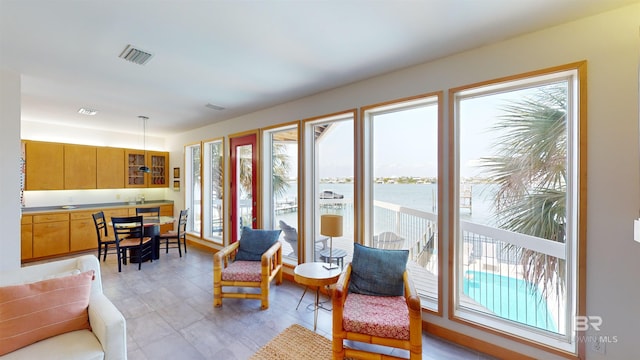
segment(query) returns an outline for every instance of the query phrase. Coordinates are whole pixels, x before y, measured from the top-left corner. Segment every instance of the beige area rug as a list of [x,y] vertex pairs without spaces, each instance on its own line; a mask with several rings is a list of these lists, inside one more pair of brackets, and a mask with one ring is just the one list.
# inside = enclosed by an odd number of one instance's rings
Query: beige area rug
[[299,325],[295,324],[287,328],[268,343],[257,351],[250,359],[253,360],[299,360],[303,359],[308,360],[327,360],[332,358],[332,344],[330,340],[314,332]]

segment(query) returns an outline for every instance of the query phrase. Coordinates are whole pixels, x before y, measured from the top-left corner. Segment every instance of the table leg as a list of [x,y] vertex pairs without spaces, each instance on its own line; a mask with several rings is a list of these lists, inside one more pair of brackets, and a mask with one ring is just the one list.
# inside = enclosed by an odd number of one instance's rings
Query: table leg
[[306,293],[308,289],[308,287],[305,287],[305,289],[297,305],[296,310],[298,310],[300,304]]
[[318,312],[319,306],[319,287],[317,287],[316,292],[315,302],[314,317],[314,331],[316,331],[317,323]]

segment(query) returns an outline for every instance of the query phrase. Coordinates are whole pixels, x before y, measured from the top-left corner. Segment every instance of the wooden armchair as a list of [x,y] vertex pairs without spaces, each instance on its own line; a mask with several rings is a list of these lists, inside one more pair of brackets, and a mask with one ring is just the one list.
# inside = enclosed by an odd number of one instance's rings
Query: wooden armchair
[[[261,299],[261,309],[267,309],[269,306],[269,289],[271,281],[275,278],[277,286],[282,283],[282,250],[281,243],[277,241],[261,254],[260,261],[235,260],[243,240],[241,240],[229,245],[218,252],[214,254],[214,307],[222,307],[222,298],[257,299]],[[260,288],[260,293],[249,293],[233,292],[231,289],[225,290],[224,287],[243,287]]]
[[408,350],[411,360],[422,359],[422,322],[420,301],[408,271],[404,271],[402,278],[404,283],[404,296],[384,296],[366,295],[349,292],[349,285],[352,279],[352,264],[348,264],[339,279],[332,294],[333,316],[333,359],[355,358],[378,359],[400,359],[399,357],[372,352],[360,349],[344,348],[344,340],[348,340]]

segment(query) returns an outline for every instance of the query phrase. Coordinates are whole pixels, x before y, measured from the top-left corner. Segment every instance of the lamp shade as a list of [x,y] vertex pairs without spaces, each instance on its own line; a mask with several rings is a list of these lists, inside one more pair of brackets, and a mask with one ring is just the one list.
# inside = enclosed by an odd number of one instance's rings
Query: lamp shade
[[343,235],[343,217],[340,215],[329,214],[321,215],[321,227],[320,231],[321,235],[329,236],[334,237],[338,237]]

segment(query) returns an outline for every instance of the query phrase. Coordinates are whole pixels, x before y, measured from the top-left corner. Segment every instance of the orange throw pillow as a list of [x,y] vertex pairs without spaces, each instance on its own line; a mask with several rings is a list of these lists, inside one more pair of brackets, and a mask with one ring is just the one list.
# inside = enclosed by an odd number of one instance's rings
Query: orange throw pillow
[[0,287],[0,356],[44,339],[67,332],[84,329],[90,329],[88,314],[88,307],[94,271],[92,270],[80,274],[50,279],[28,284]]

